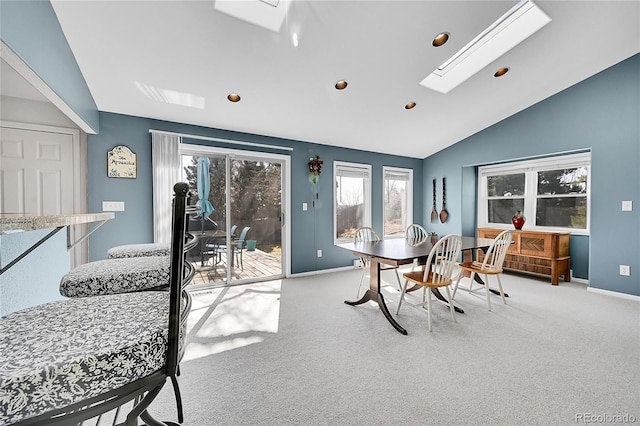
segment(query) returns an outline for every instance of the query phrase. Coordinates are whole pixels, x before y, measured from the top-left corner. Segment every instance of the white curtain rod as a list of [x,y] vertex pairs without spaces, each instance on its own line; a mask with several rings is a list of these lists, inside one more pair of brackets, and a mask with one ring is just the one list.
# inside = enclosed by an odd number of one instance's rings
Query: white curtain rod
[[293,151],[293,148],[289,147],[256,143],[248,142],[219,138],[201,136],[179,133],[156,130],[150,129],[148,133],[156,133],[169,135],[176,136],[193,139],[203,140],[233,144],[249,146],[266,148],[289,151]]

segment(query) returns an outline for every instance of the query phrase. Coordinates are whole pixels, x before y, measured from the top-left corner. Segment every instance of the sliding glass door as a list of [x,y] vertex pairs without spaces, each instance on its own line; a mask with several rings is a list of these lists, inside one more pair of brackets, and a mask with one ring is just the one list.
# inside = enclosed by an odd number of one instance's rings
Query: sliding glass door
[[196,266],[197,273],[194,282],[198,285],[234,284],[283,277],[285,272],[284,239],[285,184],[286,156],[226,150],[204,146],[183,144],[181,148],[182,178],[190,187],[191,193],[190,204],[199,206],[204,214],[191,215],[188,226],[190,231],[199,237],[200,244],[188,254],[188,260]]

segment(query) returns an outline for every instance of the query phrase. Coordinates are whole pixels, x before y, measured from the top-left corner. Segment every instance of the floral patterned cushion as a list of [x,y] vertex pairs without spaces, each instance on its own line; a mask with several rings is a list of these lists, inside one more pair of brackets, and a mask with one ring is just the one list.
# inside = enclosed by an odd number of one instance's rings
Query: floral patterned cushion
[[84,400],[123,386],[160,370],[165,362],[167,346],[169,299],[169,291],[150,291],[137,293],[73,299],[49,303],[10,314],[0,319],[0,421],[0,425],[6,425]]
[[107,255],[108,258],[125,258],[132,257],[155,256],[163,256],[170,255],[171,247],[170,249],[170,244],[156,243],[147,243],[145,244],[133,244],[117,246],[108,250]]
[[61,278],[60,294],[67,297],[81,297],[114,294],[145,290],[169,285],[170,271],[170,256],[157,256],[153,257],[145,257],[110,259],[91,262],[78,266]]

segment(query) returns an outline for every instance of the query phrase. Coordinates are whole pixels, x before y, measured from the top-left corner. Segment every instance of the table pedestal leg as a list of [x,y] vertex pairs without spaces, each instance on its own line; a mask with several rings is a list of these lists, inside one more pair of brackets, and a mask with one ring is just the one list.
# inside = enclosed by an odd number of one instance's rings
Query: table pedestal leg
[[407,331],[401,326],[397,322],[391,315],[387,307],[382,294],[374,292],[368,288],[367,290],[361,299],[357,301],[344,301],[344,303],[349,305],[354,306],[365,303],[371,300],[372,301],[376,302],[386,318],[397,331],[404,335],[407,335]]
[[392,317],[387,307],[383,296],[380,292],[380,264],[375,258],[370,261],[370,288],[365,293],[361,299],[357,301],[344,301],[344,303],[353,306],[359,305],[367,302],[368,301],[372,301],[376,302],[386,318],[397,331],[404,335],[407,335],[407,331]]

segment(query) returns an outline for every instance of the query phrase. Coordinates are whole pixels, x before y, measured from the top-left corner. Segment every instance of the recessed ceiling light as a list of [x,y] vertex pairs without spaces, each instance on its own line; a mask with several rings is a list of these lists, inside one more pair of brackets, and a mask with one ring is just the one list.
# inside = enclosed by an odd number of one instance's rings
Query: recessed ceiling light
[[450,34],[446,32],[443,32],[434,37],[432,44],[435,47],[439,47],[445,44],[448,40],[450,36]]
[[504,67],[499,69],[495,72],[494,77],[500,77],[504,75],[509,71],[509,67]]
[[341,81],[336,82],[335,87],[338,90],[342,90],[346,88],[348,84],[347,81],[343,80],[339,80]]
[[409,102],[409,103],[405,105],[405,109],[409,110],[410,109],[414,108],[416,105],[416,103],[414,102]]
[[228,100],[235,103],[236,102],[240,101],[241,97],[237,94],[236,93],[232,93],[227,96],[227,98]]

